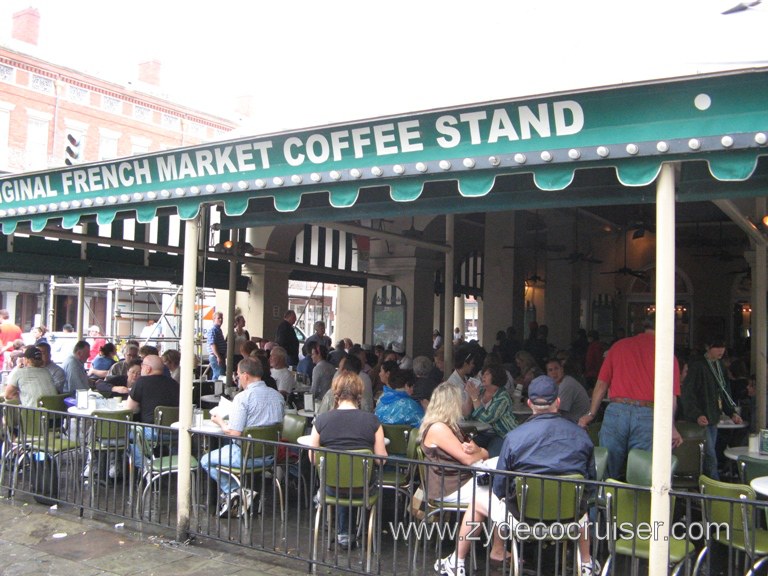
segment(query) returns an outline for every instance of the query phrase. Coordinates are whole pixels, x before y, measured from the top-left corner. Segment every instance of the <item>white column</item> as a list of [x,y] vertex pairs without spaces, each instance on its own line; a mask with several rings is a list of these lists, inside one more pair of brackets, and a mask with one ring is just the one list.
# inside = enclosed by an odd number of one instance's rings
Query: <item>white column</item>
[[675,281],[675,188],[674,165],[663,164],[657,181],[656,200],[656,257],[657,269],[655,300],[656,306],[655,339],[654,410],[654,416],[651,501],[651,525],[659,527],[658,536],[650,541],[649,574],[664,574],[668,572],[670,509],[671,445],[673,417],[674,325]]
[[6,305],[5,307],[9,314],[9,319],[15,323],[16,313],[16,307],[18,292],[10,291],[5,292]]
[[[463,294],[455,296],[453,317],[454,327],[459,327],[460,330],[463,336],[465,335],[465,313],[466,315],[465,306],[465,298]],[[453,339],[453,327],[450,333]],[[453,281],[452,277],[450,280],[452,286]],[[449,280],[446,278],[446,285]]]
[[188,432],[192,418],[194,358],[195,314],[196,284],[198,255],[199,223],[197,219],[185,221],[185,230],[183,272],[183,284],[180,352],[181,350],[179,419],[180,423],[177,486],[178,501],[177,508],[177,541],[185,541],[190,525],[190,497],[191,437]]

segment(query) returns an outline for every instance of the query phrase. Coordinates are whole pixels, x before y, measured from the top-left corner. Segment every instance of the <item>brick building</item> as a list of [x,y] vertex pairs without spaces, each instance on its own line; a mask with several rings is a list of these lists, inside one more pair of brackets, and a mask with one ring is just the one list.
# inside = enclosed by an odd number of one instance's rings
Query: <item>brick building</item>
[[[0,38],[0,175],[41,170],[64,165],[70,148],[73,163],[100,161],[192,145],[220,138],[237,126],[231,121],[177,104],[164,97],[160,82],[161,62],[152,60],[139,64],[136,80],[125,86],[83,73],[56,62],[38,45],[41,15],[36,8],[28,8],[13,15],[10,38]],[[11,272],[5,266],[0,278],[0,307],[8,308],[19,325],[28,330],[36,315],[56,329],[63,321],[71,321],[71,312],[46,320],[46,294],[50,271],[30,263],[27,270]],[[89,293],[89,308],[95,311],[88,320],[103,321],[103,291]],[[1,238],[3,252],[18,250],[24,234]],[[74,289],[58,291],[56,307],[71,308]],[[148,225],[145,230],[137,223],[135,234],[151,234]]]

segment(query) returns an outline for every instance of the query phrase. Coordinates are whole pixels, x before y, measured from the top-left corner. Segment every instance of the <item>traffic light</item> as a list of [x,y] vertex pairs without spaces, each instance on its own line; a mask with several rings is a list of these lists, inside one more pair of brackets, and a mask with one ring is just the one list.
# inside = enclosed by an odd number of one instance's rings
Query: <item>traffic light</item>
[[65,163],[68,165],[73,165],[80,162],[81,146],[81,141],[73,134],[69,133],[67,136],[67,141],[68,143],[65,150]]

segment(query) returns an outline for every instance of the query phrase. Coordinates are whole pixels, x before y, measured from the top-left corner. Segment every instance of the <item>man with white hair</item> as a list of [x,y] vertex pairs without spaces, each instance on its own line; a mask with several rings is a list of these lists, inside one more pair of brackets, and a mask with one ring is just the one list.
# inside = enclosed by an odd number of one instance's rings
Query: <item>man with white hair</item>
[[396,341],[392,346],[392,351],[396,353],[399,359],[397,360],[399,368],[404,370],[409,369],[413,369],[413,359],[406,354],[404,345]]
[[271,370],[270,372],[276,383],[278,391],[286,398],[288,397],[295,387],[295,377],[288,367],[288,356],[286,350],[280,346],[274,346],[270,352],[269,361]]

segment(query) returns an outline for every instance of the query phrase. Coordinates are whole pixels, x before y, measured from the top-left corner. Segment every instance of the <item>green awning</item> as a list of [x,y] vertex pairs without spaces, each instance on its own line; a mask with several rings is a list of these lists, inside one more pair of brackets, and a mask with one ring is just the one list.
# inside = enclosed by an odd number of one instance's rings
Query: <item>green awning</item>
[[[119,212],[135,212],[138,222],[153,221],[159,209],[173,208],[183,220],[196,217],[203,203],[222,203],[228,216],[244,215],[250,203],[269,198],[278,213],[292,213],[301,205],[303,195],[321,193],[330,208],[349,208],[372,190],[386,188],[390,201],[409,202],[419,199],[429,186],[452,181],[463,198],[485,198],[503,178],[529,174],[534,186],[544,193],[568,190],[582,169],[609,168],[623,187],[641,188],[652,184],[663,162],[701,160],[715,179],[729,183],[749,180],[768,141],[768,68],[486,103],[191,147],[110,161],[0,178],[0,220],[4,234],[12,234],[19,222],[30,221],[32,232],[41,232],[52,218],[72,229],[83,216],[94,215],[100,224],[110,223]],[[561,205],[568,205],[570,194],[559,194]]]

